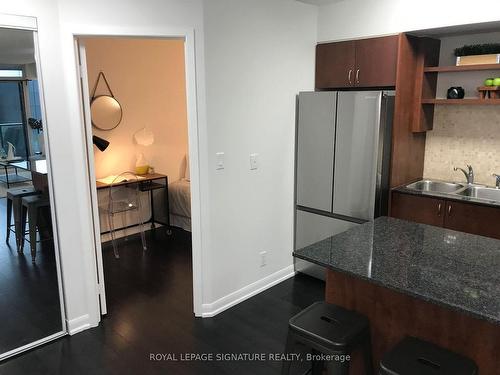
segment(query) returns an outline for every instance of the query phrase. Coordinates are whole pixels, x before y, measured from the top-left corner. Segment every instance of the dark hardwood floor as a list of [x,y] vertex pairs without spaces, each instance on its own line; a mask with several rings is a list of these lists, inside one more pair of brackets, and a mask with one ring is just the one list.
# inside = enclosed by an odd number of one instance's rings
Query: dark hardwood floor
[[[229,374],[278,374],[282,364],[278,361],[180,361],[181,353],[281,353],[284,349],[288,318],[315,301],[324,299],[324,283],[306,276],[298,275],[212,318],[194,318],[192,303],[191,244],[189,233],[178,230],[169,238],[161,229],[147,234],[149,248],[146,254],[142,252],[139,239],[136,235],[120,243],[120,260],[114,259],[109,244],[104,247],[104,260],[108,308],[109,312],[99,327],[57,341],[0,364],[0,375],[23,374],[66,374],[70,375],[85,374]],[[149,355],[174,353],[179,361],[151,361]],[[295,373],[302,373],[307,367],[306,363],[298,363]]]
[[37,244],[37,253],[36,264],[32,263],[29,247],[29,243],[25,243],[23,255],[17,253],[15,237],[14,233],[10,234],[9,243],[5,243],[6,223],[6,198],[1,198],[0,203],[0,353],[4,353],[32,342],[62,331],[62,326],[54,248],[52,243],[45,242],[43,246]]

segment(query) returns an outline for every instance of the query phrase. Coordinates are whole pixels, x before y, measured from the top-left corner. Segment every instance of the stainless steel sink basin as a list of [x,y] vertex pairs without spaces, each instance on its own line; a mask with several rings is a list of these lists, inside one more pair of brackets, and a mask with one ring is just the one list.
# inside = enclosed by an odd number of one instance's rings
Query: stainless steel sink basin
[[406,186],[409,189],[425,192],[450,193],[454,193],[466,186],[462,184],[440,181],[427,180],[423,180],[411,184]]
[[457,193],[458,195],[465,196],[471,198],[500,202],[500,189],[493,188],[481,186],[471,186]]

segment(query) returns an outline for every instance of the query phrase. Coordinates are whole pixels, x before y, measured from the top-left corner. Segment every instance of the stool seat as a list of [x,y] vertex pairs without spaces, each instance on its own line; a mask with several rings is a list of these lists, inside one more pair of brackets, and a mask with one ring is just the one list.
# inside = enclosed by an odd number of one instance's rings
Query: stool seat
[[35,194],[37,194],[37,191],[32,187],[25,187],[27,188],[22,188],[8,189],[7,192],[7,197],[10,198],[17,198]]
[[358,344],[364,337],[369,327],[369,322],[366,317],[356,312],[345,309],[341,307],[323,302],[316,302],[289,320],[289,328],[296,331],[301,334],[311,337],[331,349],[341,351]]
[[49,206],[50,205],[49,198],[41,195],[33,195],[31,196],[26,196],[22,198],[22,204],[27,207],[33,207],[37,208]]
[[380,364],[380,375],[474,375],[478,374],[478,369],[475,363],[470,359],[459,354],[450,351],[428,342],[412,337],[406,337],[393,348],[390,352],[385,355]]
[[[285,353],[293,353],[297,343],[304,345],[312,352],[311,361],[311,375],[321,375],[326,365],[328,375],[349,375],[351,353],[358,351],[362,351],[364,374],[369,375],[373,374],[369,321],[365,316],[338,306],[324,302],[316,302],[290,319]],[[291,361],[283,360],[282,375],[288,375],[291,367]],[[322,356],[317,354],[327,355]]]

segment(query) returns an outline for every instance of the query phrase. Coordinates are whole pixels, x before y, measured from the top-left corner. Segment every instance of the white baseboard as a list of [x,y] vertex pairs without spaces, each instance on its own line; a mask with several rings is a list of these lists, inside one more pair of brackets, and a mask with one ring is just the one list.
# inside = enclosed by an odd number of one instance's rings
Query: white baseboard
[[205,318],[212,317],[249,298],[295,275],[294,266],[291,265],[266,277],[221,298],[210,304],[203,304],[202,309],[203,311],[201,316]]
[[73,335],[80,332],[90,328],[92,327],[89,320],[90,316],[86,314],[76,318],[75,319],[67,320],[67,325],[69,335]]

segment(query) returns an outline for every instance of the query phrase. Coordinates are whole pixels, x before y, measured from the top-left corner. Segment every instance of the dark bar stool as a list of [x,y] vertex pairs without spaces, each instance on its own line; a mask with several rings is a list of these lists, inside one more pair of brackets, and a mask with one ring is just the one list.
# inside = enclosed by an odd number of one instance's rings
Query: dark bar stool
[[[361,349],[363,354],[365,374],[369,375],[373,374],[369,322],[366,317],[356,312],[323,302],[317,302],[312,305],[290,319],[288,335],[285,352],[289,354],[294,352],[296,343],[302,343],[312,350],[312,354],[316,356],[322,354],[331,358],[338,356],[344,357],[352,354],[356,349]],[[328,374],[333,375],[345,375],[349,373],[350,364],[348,360],[331,360],[326,362]],[[313,360],[312,367],[312,375],[321,374],[325,364],[324,360]],[[283,361],[282,375],[289,375],[291,361]]]
[[[47,196],[40,194],[37,195],[28,196],[22,198],[22,223],[23,229],[26,225],[26,216],[30,217],[29,218],[29,222],[28,229],[29,239],[32,261],[34,264],[36,257],[36,248],[37,238],[36,240],[37,230],[41,235],[40,218],[40,214],[44,208],[50,208],[50,204],[49,199]],[[24,232],[23,235],[24,238]]]
[[[7,192],[7,213],[6,236],[6,241],[8,244],[10,236],[10,232],[14,232],[16,239],[16,243],[17,251],[20,252],[22,248],[23,240],[24,228],[21,223],[22,221],[22,198],[28,196],[37,194],[36,190],[32,187],[28,187],[24,188],[8,189]],[[12,216],[12,212],[14,215],[14,224],[11,224]],[[14,230],[11,228],[14,227]]]
[[390,352],[385,355],[380,364],[379,375],[474,375],[478,374],[478,369],[475,363],[471,359],[450,351],[428,342],[412,337],[406,337],[393,348]]

